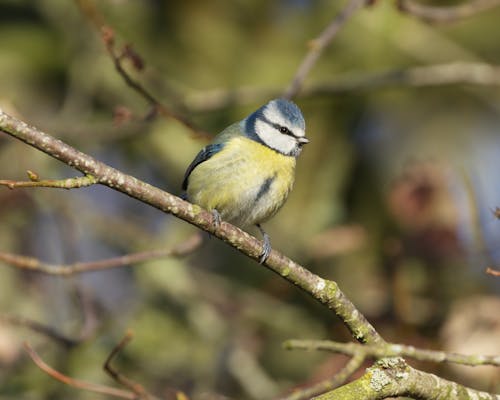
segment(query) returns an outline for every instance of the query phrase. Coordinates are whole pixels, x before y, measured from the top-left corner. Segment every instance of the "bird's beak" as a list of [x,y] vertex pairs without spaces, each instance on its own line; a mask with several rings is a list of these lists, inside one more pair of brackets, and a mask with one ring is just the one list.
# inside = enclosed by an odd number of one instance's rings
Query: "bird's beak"
[[300,137],[298,138],[297,139],[300,146],[301,144],[301,146],[310,142],[306,137]]

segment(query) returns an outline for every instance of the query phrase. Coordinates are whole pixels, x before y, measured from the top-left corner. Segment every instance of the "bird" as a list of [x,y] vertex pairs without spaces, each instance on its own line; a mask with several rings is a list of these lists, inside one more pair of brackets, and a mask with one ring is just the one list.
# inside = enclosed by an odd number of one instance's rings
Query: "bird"
[[240,121],[229,126],[216,136],[213,141],[201,150],[187,168],[182,184],[185,199],[212,212],[216,229],[223,220],[243,228],[255,225],[263,236],[263,249],[259,259],[262,265],[272,252],[270,238],[261,225],[275,215],[285,202],[294,184],[296,160],[301,153],[302,147],[310,141],[305,135],[305,121],[301,111],[295,103],[281,98],[270,101]]

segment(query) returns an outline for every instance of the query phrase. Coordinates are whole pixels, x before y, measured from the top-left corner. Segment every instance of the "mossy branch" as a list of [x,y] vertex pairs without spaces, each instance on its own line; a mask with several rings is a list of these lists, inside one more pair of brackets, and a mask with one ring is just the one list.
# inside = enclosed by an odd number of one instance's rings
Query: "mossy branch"
[[375,365],[367,369],[366,373],[360,378],[329,392],[313,398],[313,400],[380,400],[392,397],[407,396],[413,398],[439,400],[453,399],[468,400],[500,400],[500,396],[467,388],[454,382],[446,380],[435,375],[417,370],[411,367],[400,358],[392,358],[378,361]]

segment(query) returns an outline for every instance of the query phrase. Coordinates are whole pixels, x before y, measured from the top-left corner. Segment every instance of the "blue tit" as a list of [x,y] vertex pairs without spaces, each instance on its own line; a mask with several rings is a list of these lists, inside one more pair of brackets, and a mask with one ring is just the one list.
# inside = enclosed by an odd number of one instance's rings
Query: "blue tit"
[[203,148],[188,167],[181,187],[186,191],[186,199],[212,212],[216,225],[222,219],[243,228],[255,224],[263,236],[263,252],[260,258],[261,264],[267,259],[271,251],[270,239],[260,224],[271,218],[284,204],[293,186],[295,165],[303,145],[309,142],[305,135],[305,121],[299,108],[292,102],[282,99],[275,99],[266,104],[241,121],[232,124],[215,137],[212,143]]

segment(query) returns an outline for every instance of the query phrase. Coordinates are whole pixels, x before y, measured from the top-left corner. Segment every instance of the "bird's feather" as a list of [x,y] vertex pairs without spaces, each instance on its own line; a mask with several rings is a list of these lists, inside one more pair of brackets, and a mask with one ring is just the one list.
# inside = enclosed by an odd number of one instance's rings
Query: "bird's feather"
[[285,201],[292,187],[294,179],[295,158],[283,155],[255,141],[243,136],[235,136],[225,142],[224,150],[215,154],[208,160],[198,165],[192,172],[187,188],[188,198],[194,203],[208,209],[217,209],[224,220],[235,223],[240,226],[245,226],[265,221],[275,214]]
[[208,160],[223,149],[225,143],[232,137],[238,136],[241,128],[239,121],[229,126],[217,135],[214,139],[212,143],[208,145],[200,151],[192,162],[188,167],[185,173],[184,178],[182,184],[182,189],[187,190],[188,185],[189,181],[189,177],[194,169],[200,164]]
[[197,166],[203,162],[208,160],[214,155],[221,151],[224,145],[221,143],[213,143],[208,145],[200,151],[192,162],[188,167],[185,173],[184,178],[182,184],[182,189],[185,190],[187,189],[189,177],[192,172],[195,168]]

